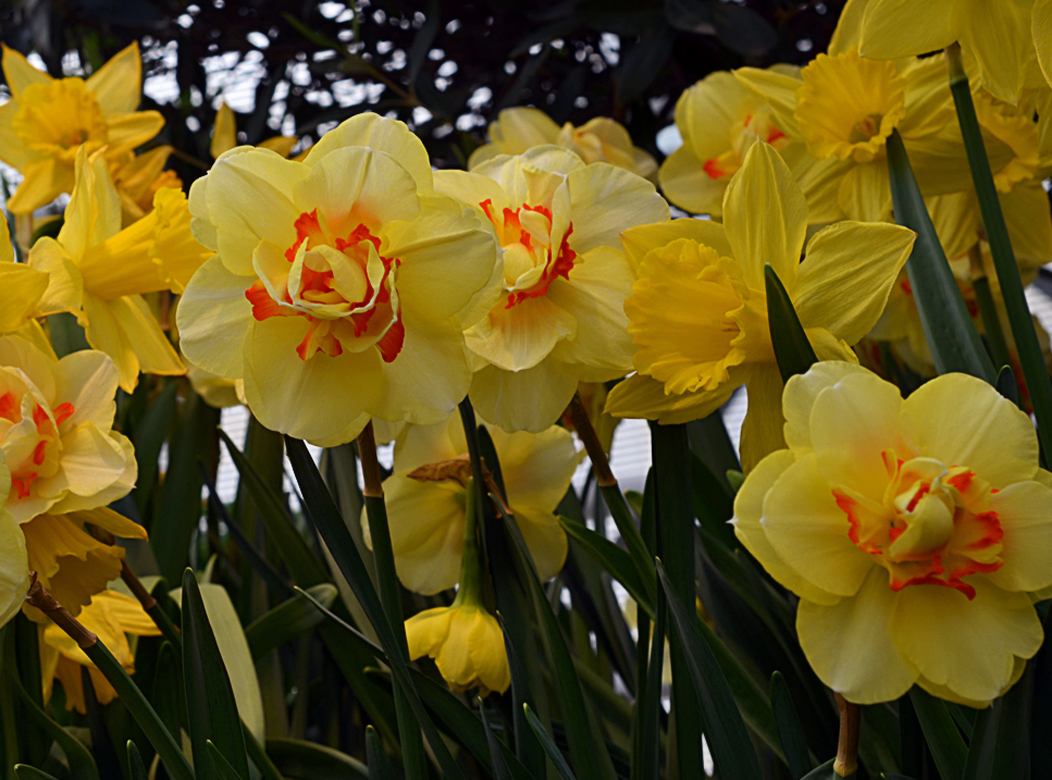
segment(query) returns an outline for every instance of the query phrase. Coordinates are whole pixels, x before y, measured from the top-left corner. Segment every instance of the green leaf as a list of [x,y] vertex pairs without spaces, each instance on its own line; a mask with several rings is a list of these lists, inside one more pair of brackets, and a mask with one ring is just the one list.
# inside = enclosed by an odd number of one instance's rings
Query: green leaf
[[359,761],[337,750],[316,743],[289,739],[268,739],[266,743],[266,751],[283,775],[301,780],[346,780],[352,778],[370,779],[367,767]]
[[528,723],[533,730],[562,780],[577,780],[573,772],[551,737],[540,722],[526,704],[524,710]]
[[488,747],[490,752],[492,775],[495,780],[512,780],[509,769],[501,754],[497,744],[497,739],[493,733],[486,715],[484,703],[480,700],[478,704],[478,708],[480,719],[483,725]]
[[222,780],[247,780],[247,776],[240,775],[223,755],[211,740],[207,740],[207,749],[212,766],[217,776]]
[[57,780],[53,776],[40,770],[30,766],[22,764],[14,765],[14,773],[18,780]]
[[805,373],[818,359],[798,317],[792,302],[780,279],[771,265],[767,263],[764,268],[770,336],[776,359],[783,381],[788,381],[793,375]]
[[602,535],[573,520],[561,516],[557,518],[565,532],[572,538],[615,579],[621,583],[637,603],[649,616],[653,617],[655,607],[652,595],[656,592],[656,578],[649,584],[643,581],[629,553]]
[[224,432],[219,430],[220,435],[265,524],[266,530],[297,584],[304,588],[330,581],[330,577],[324,566],[313,553],[306,541],[294,525],[282,501],[273,491]]
[[793,777],[802,777],[812,769],[813,765],[799,718],[785,679],[780,672],[776,671],[772,674],[770,685],[770,696],[778,733],[787,764]]
[[906,264],[909,279],[926,338],[939,373],[956,372],[967,373],[993,383],[995,376],[994,368],[978,334],[948,263],[917,184],[902,139],[894,129],[887,141],[887,153],[894,212],[897,223],[916,231],[917,237],[912,253]]
[[372,726],[367,726],[365,732],[368,773],[370,780],[385,780],[396,776],[396,772],[389,757],[384,749],[379,735]]
[[242,727],[249,759],[259,772],[262,780],[284,780],[276,767],[266,753],[262,743],[256,739],[242,722]]
[[[317,610],[311,600],[298,594],[262,615],[245,628],[244,635],[249,647],[252,659],[257,661],[268,653],[306,633],[320,624],[324,619],[324,614]],[[338,595],[335,585],[324,583],[307,589],[314,599],[328,607],[332,605]]]
[[314,462],[302,441],[286,436],[286,449],[304,500],[304,511],[326,543],[338,567],[354,591],[387,654],[394,676],[406,690],[408,701],[439,763],[450,780],[457,778],[464,780],[464,774],[456,764],[418,697],[394,632],[356,546]]
[[674,590],[662,564],[658,561],[657,568],[659,579],[664,590],[673,620],[684,647],[684,656],[704,720],[703,728],[713,759],[716,770],[721,776],[743,780],[761,780],[762,776],[755,751],[730,688],[715,656],[702,635],[697,616],[693,611],[688,611]]
[[145,767],[139,750],[134,741],[129,740],[127,744],[128,764],[130,775],[130,780],[149,780],[149,776]]
[[662,19],[649,30],[642,31],[642,36],[624,55],[616,74],[615,79],[619,105],[625,105],[634,101],[641,96],[659,74],[669,57],[675,37],[673,29]]
[[950,69],[950,87],[955,103],[960,127],[984,226],[1011,330],[1015,341],[1021,367],[1034,409],[1043,453],[1052,453],[1052,384],[1028,305],[1018,267],[985,147],[971,92],[968,78],[961,62],[960,46],[946,50]]
[[962,777],[967,759],[967,748],[959,730],[947,708],[945,703],[915,686],[910,691],[909,696],[914,707],[924,735],[939,772],[944,780],[956,780]]
[[169,466],[159,495],[157,509],[150,526],[150,540],[161,574],[170,582],[178,582],[188,562],[190,544],[202,513],[201,491],[203,485],[198,462],[210,463],[214,456],[214,441],[219,419],[219,410],[209,406],[195,393],[191,392],[184,403],[184,407],[176,422],[175,433],[169,441]]
[[995,385],[996,388],[1001,395],[1014,403],[1018,406],[1020,402],[1019,396],[1019,392],[1014,373],[1010,365],[1006,364],[999,371]]
[[211,626],[199,585],[193,571],[188,569],[183,576],[182,603],[183,641],[182,646],[183,667],[192,751],[198,780],[222,780],[222,776],[213,768],[207,744],[212,740],[232,765],[236,773],[245,778],[249,776],[246,749],[234,693],[216,637]]
[[92,349],[87,341],[84,331],[73,314],[66,312],[61,312],[47,316],[48,328],[52,346],[56,354],[60,358],[77,351]]
[[733,514],[733,495],[696,454],[689,451],[693,510],[702,527],[732,550],[741,547],[729,522]]
[[176,399],[180,384],[176,379],[169,379],[161,392],[149,406],[136,426],[132,438],[139,470],[133,497],[140,516],[145,516],[150,495],[157,481],[159,456],[173,419],[176,407]]
[[[995,700],[990,707],[979,711],[974,725],[964,772],[964,780],[1024,780],[1031,776],[1030,758],[1031,744],[1031,717],[1036,663],[1030,660],[1022,677],[1005,696]],[[1048,745],[1042,741],[1042,749],[1047,751]]]

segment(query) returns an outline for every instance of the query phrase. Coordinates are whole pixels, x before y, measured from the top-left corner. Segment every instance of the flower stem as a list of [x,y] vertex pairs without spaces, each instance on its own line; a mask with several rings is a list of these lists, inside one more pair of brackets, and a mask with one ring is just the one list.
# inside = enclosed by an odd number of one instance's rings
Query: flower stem
[[840,727],[837,756],[833,767],[835,775],[845,778],[850,778],[854,776],[857,770],[857,759],[860,731],[860,718],[861,710],[859,705],[849,702],[836,692],[835,696],[840,714]]
[[[396,572],[392,545],[372,422],[370,421],[361,432],[357,440],[363,476],[363,496],[371,537],[379,597],[384,610],[392,626],[403,658],[409,660],[408,644],[404,628],[400,591]],[[396,716],[403,762],[408,780],[425,780],[428,776],[427,760],[418,723],[412,712],[407,695],[398,681],[393,679]]]
[[1043,453],[1052,453],[1052,386],[1029,309],[983,141],[967,75],[964,70],[959,44],[953,44],[945,50],[949,71],[950,85],[979,203],[980,209],[1009,322],[1036,417],[1039,440]]
[[1009,351],[1007,345],[993,298],[988,278],[983,267],[980,250],[977,244],[969,251],[971,275],[971,279],[985,329],[988,343],[995,366],[999,370],[1005,365],[1011,366]]

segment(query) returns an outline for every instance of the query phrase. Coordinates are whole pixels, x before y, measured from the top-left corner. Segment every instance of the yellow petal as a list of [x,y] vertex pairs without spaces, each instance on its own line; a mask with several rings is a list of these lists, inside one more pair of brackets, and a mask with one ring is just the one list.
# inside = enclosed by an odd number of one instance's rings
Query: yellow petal
[[103,353],[92,350],[83,350],[67,355],[54,366],[55,386],[54,396],[56,405],[67,402],[73,404],[74,412],[66,419],[72,428],[89,421],[105,431],[112,427],[116,408],[114,397],[117,391],[119,375],[111,359]]
[[822,361],[813,365],[806,373],[795,375],[786,383],[782,399],[785,420],[784,437],[788,446],[798,458],[802,457],[812,451],[811,436],[811,418],[813,406],[818,395],[826,388],[834,385],[845,376],[856,373],[863,373],[867,371],[856,364],[840,361]]
[[1036,0],[1032,10],[1032,33],[1039,63],[1046,80],[1052,85],[1052,0]]
[[506,371],[491,365],[476,372],[472,379],[469,393],[473,406],[484,419],[508,431],[523,430],[538,433],[548,428],[558,420],[569,404],[578,386],[578,379],[570,367],[549,358],[531,368],[516,372]]
[[470,634],[469,651],[472,664],[483,695],[489,691],[504,693],[511,684],[510,669],[504,643],[503,632],[498,622],[492,615],[480,610],[480,619]]
[[852,702],[866,704],[895,700],[905,694],[917,678],[918,672],[892,640],[889,625],[894,608],[894,595],[888,586],[886,571],[874,565],[862,587],[855,596],[842,599],[834,605],[826,606],[803,600],[798,608],[796,626],[800,642],[808,661],[822,682]]
[[449,633],[451,620],[453,616],[451,609],[444,607],[439,607],[423,611],[405,621],[405,629],[407,636],[410,660],[415,660],[425,655],[434,655],[446,640]]
[[[26,265],[0,261],[0,288],[3,292],[3,304],[0,308],[0,334],[17,330],[37,315],[38,306],[48,286],[49,274],[40,270]],[[0,247],[10,246],[5,224],[0,230]]]
[[142,111],[113,116],[108,119],[108,141],[110,145],[107,154],[115,154],[138,147],[153,138],[164,126],[164,118],[158,111]]
[[[6,624],[22,606],[23,599],[29,587],[29,572],[25,538],[19,525],[7,510],[0,510],[0,625]],[[5,475],[0,475],[9,482],[9,472],[4,468]]]
[[855,344],[873,328],[884,309],[892,287],[911,252],[916,235],[913,231],[899,226],[842,222],[824,229],[814,236],[808,244],[806,257],[800,268],[797,286],[793,293],[793,303],[804,327],[822,327],[850,344]]
[[61,194],[70,191],[74,185],[73,171],[54,157],[49,157],[34,161],[25,165],[21,172],[24,178],[17,188],[15,193],[6,203],[7,209],[17,215],[30,214],[38,208],[52,202]]
[[87,340],[92,347],[105,353],[110,357],[117,368],[120,376],[119,385],[127,392],[131,392],[138,383],[139,361],[120,324],[111,311],[108,302],[104,302],[89,294],[83,297],[83,311],[78,317],[78,322],[84,327]]
[[288,158],[292,150],[298,142],[298,138],[291,136],[282,136],[278,135],[261,141],[258,145],[261,148],[269,149],[284,157]]
[[528,505],[516,504],[509,495],[509,501],[517,523],[535,564],[538,575],[543,582],[557,575],[562,568],[567,556],[568,546],[566,535],[553,512]]
[[141,55],[137,41],[133,41],[130,45],[119,52],[87,79],[86,86],[95,96],[104,112],[108,114],[134,112],[141,100]]
[[138,360],[142,372],[164,375],[182,375],[186,369],[144,299],[138,295],[131,295],[104,302],[123,331]]
[[994,96],[1011,104],[1018,104],[1027,81],[1027,72],[1031,62],[1038,57],[1031,45],[1031,3],[1015,1],[1000,3],[995,8],[983,3],[970,4],[969,18],[958,34],[962,49],[975,58],[979,67],[981,84]]
[[790,295],[795,288],[797,271],[806,233],[808,211],[804,196],[785,163],[774,149],[766,144],[755,144],[747,154],[742,167],[728,186],[724,201],[724,223],[729,241],[734,251],[733,256],[741,265],[746,283],[751,289],[764,290],[764,265],[770,263]]
[[890,218],[892,204],[886,162],[882,159],[860,164],[854,164],[845,170],[837,191],[837,203],[847,219],[863,222],[881,222]]
[[743,87],[759,97],[770,107],[775,125],[793,140],[800,140],[800,131],[795,115],[797,102],[796,95],[803,82],[799,73],[777,68],[764,69],[747,67],[734,70],[734,76]]
[[407,170],[416,182],[418,191],[425,192],[432,190],[432,174],[429,156],[418,136],[409,130],[405,124],[399,121],[385,118],[369,111],[352,117],[326,133],[310,149],[305,161],[308,166],[314,165],[335,149],[354,146],[365,147],[388,154]]
[[81,309],[83,300],[83,282],[79,271],[67,252],[59,242],[49,237],[42,237],[34,243],[29,255],[29,268],[47,273],[48,285],[37,305],[36,316],[43,316],[63,311],[74,312]]
[[25,56],[3,44],[2,66],[6,82],[14,100],[18,100],[23,90],[28,86],[36,83],[47,84],[53,80],[48,74],[39,70],[29,63]]
[[684,146],[672,152],[661,165],[658,176],[662,191],[667,199],[684,210],[697,214],[708,214],[718,218],[722,215],[722,204],[726,183],[721,179],[714,179],[705,172],[703,166],[705,161],[698,158],[692,150]]
[[744,473],[748,474],[758,462],[772,452],[785,446],[783,435],[784,419],[782,413],[782,399],[783,382],[776,363],[763,364],[757,363],[745,367],[746,387],[748,394],[748,406],[741,432],[741,461]]
[[513,507],[532,506],[548,511],[554,511],[565,495],[580,458],[574,446],[572,436],[565,428],[554,426],[538,434],[519,432],[509,434],[497,428],[491,428],[490,432],[500,457],[502,472],[509,502]]
[[120,231],[121,219],[120,198],[110,180],[104,159],[100,156],[89,157],[84,145],[77,152],[75,185],[65,212],[65,220],[57,238],[59,242],[75,262],[79,261],[89,248],[101,243]]
[[[225,152],[237,146],[236,129],[236,120],[233,110],[224,102],[220,106],[216,114],[209,151],[213,158],[217,158]],[[287,154],[282,156],[287,157]]]
[[255,276],[239,276],[230,272],[217,254],[206,261],[190,281],[177,309],[176,319],[180,337],[180,348],[189,360],[202,369],[220,376],[236,378],[243,376],[243,345],[247,331],[255,321],[252,316],[252,306],[244,294],[256,280]]
[[963,465],[1000,490],[1011,483],[1032,479],[1038,468],[1038,445],[1035,431],[1029,417],[982,380],[963,374],[947,374],[923,385],[902,403],[902,416],[907,429],[906,436],[917,451],[950,465]]
[[1052,553],[1052,489],[1034,480],[1012,484],[990,497],[990,510],[996,513],[1004,533],[1001,557],[1005,565],[987,576],[990,582],[1007,591],[1037,591],[1052,585],[1052,573],[1047,565],[1048,555]]
[[598,246],[608,246],[620,250],[620,232],[637,225],[656,223],[670,219],[668,205],[658,193],[652,183],[633,173],[607,163],[595,163],[570,172],[567,178],[571,196],[571,205],[574,228],[569,240],[570,247],[581,255]]
[[865,57],[880,59],[892,59],[905,56],[924,54],[942,49],[954,42],[957,36],[953,28],[954,16],[951,3],[944,0],[870,0],[863,16],[860,44],[860,53]]
[[578,321],[572,314],[556,304],[548,295],[535,298],[528,298],[510,308],[499,304],[466,334],[468,348],[498,368],[509,371],[529,370],[547,358],[560,340],[575,338]]
[[500,154],[519,155],[531,148],[538,145],[554,143],[559,133],[559,126],[545,113],[539,109],[528,107],[516,107],[500,111],[497,121],[490,123],[489,130],[490,143],[477,148],[469,159],[467,168],[471,170]]
[[959,696],[976,701],[989,701],[999,695],[1014,673],[1015,657],[1031,658],[1040,646],[1043,638],[1041,625],[1033,606],[1025,594],[1005,591],[976,576],[971,583],[977,594],[972,601],[956,589],[921,585],[907,587],[898,593],[891,623],[892,636],[902,652],[925,677],[937,685],[945,686]]
[[604,411],[616,418],[640,418],[656,420],[663,424],[671,424],[688,422],[706,417],[723,405],[744,381],[744,377],[731,370],[729,380],[720,384],[713,391],[704,390],[679,394],[666,394],[663,384],[648,376],[637,374],[631,376],[616,385],[609,393]]
[[107,507],[98,507],[90,510],[68,513],[69,518],[77,523],[90,523],[120,538],[148,540],[148,534],[142,526]]
[[[426,595],[433,595],[454,587],[459,579],[465,524],[465,490],[456,482],[428,482],[417,480],[400,473],[390,476],[383,484],[388,512],[392,547],[399,579],[407,589]],[[363,528],[367,522],[363,513]]]

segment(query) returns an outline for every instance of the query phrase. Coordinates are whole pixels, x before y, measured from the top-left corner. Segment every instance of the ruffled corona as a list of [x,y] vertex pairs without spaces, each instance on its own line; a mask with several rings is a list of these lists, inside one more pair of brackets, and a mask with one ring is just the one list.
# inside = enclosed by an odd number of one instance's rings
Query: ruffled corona
[[738,537],[777,580],[801,597],[796,626],[805,654],[822,681],[851,701],[867,704],[896,699],[915,683],[943,698],[978,707],[1003,694],[1018,678],[1024,664],[1039,648],[1043,633],[1029,595],[1052,585],[1052,475],[1037,467],[1037,438],[1029,417],[982,380],[958,373],[935,377],[903,401],[897,388],[857,365],[827,361],[788,381],[783,398],[786,448],[770,454],[747,478],[735,501],[735,527]]

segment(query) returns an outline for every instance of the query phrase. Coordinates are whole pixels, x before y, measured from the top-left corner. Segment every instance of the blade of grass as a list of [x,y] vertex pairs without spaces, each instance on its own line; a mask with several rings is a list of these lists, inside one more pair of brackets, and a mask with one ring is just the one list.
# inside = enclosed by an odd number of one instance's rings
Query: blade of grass
[[962,777],[967,760],[967,750],[963,737],[944,703],[916,686],[908,693],[927,743],[943,780],[957,780]]
[[791,300],[781,281],[771,265],[767,262],[764,269],[770,334],[776,360],[784,382],[794,375],[805,373],[818,359],[796,313]]
[[577,780],[573,772],[551,737],[540,722],[526,704],[524,710],[528,723],[533,730],[562,780]]

